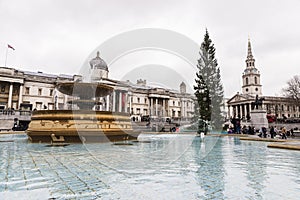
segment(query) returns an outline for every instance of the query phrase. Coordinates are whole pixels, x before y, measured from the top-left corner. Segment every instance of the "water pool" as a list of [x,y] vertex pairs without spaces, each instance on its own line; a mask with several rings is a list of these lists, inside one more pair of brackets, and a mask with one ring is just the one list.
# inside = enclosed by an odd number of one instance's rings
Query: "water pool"
[[300,151],[293,151],[267,148],[265,143],[249,141],[242,141],[234,137],[207,137],[202,141],[197,137],[190,135],[166,135],[143,135],[139,137],[140,142],[129,145],[114,145],[110,143],[102,144],[73,144],[63,147],[48,147],[44,144],[36,144],[28,143],[26,135],[0,135],[0,199],[134,199],[280,199],[298,199],[300,192]]

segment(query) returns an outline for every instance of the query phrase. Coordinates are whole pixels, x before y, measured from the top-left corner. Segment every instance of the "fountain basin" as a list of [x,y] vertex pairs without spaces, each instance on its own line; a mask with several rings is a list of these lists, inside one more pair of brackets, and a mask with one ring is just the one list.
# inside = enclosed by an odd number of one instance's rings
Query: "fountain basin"
[[63,138],[63,142],[88,142],[92,143],[103,142],[110,142],[126,140],[136,140],[139,133],[133,130],[130,120],[129,115],[125,113],[121,113],[105,111],[79,110],[41,110],[33,112],[27,133],[30,141],[35,142],[46,142],[48,143],[55,142],[51,136],[53,133],[56,138]]

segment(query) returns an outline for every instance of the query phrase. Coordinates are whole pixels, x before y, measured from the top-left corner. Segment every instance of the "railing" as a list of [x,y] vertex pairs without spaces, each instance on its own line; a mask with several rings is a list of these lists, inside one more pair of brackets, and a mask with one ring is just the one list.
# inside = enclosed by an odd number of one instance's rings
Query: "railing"
[[15,110],[8,109],[4,110],[0,110],[0,119],[11,119],[18,118],[20,120],[29,120],[31,119],[31,115],[32,111],[24,110]]

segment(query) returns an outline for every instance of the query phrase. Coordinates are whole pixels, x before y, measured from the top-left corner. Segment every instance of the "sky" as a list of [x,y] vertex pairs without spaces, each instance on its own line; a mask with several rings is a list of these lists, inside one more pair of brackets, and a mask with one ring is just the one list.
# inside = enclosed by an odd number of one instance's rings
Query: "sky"
[[[112,0],[108,1],[98,0],[25,0],[0,0],[0,66],[6,66],[22,70],[37,71],[56,74],[78,74],[82,68],[86,66],[86,61],[100,45],[114,36],[137,29],[150,28],[170,30],[183,35],[200,45],[207,28],[216,49],[216,55],[220,69],[226,97],[231,97],[238,92],[241,92],[241,77],[245,66],[248,38],[250,37],[253,55],[256,60],[256,66],[261,73],[261,82],[263,86],[263,95],[281,95],[281,90],[294,75],[299,74],[300,58],[300,29],[299,25],[300,17],[300,0],[279,0],[275,1],[267,0],[254,0],[250,1],[238,0],[212,0],[208,1],[200,0],[181,1],[167,0],[162,1],[158,0],[147,1],[143,0]],[[178,84],[182,81],[186,81],[191,89],[194,77],[185,75],[183,70],[176,70],[182,61],[165,53],[160,56],[153,52],[145,51],[123,57],[109,67],[110,71],[109,77],[116,79],[136,79],[140,78],[145,79],[149,82],[159,82],[153,78],[160,75],[167,81]],[[174,71],[178,74],[171,77],[163,70],[159,71],[159,66]],[[149,60],[138,65],[137,58]],[[15,50],[7,49],[7,44],[13,46]],[[105,52],[101,52],[102,58],[106,61]],[[126,68],[132,63],[135,68]],[[155,68],[155,73],[147,73]],[[152,58],[156,59],[155,63],[151,63]],[[195,66],[198,61],[195,56]]]

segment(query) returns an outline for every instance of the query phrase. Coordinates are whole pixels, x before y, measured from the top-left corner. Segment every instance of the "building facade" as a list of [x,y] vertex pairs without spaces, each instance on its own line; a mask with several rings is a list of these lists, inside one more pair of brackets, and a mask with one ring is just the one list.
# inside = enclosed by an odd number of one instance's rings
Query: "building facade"
[[68,81],[73,81],[79,76],[59,75],[45,74],[41,72],[32,72],[17,70],[12,68],[0,67],[0,110],[26,110],[43,109],[47,109],[64,108],[65,103],[68,97],[55,90],[56,85],[61,82]]
[[169,118],[189,121],[192,117],[194,112],[194,103],[195,99],[194,95],[188,94],[186,91],[186,86],[183,81],[179,86],[179,91],[176,90],[158,87],[154,87],[147,85],[147,81],[141,79],[134,83],[127,81],[122,81],[110,79],[108,77],[109,72],[108,67],[104,60],[99,57],[100,53],[98,51],[96,57],[90,61],[90,77],[86,78],[92,82],[104,83],[113,87],[114,91],[111,95],[101,98],[102,105],[97,109],[118,112],[128,112],[135,121],[141,121],[145,118]]
[[238,92],[231,98],[227,101],[228,111],[228,117],[231,118],[235,118],[235,117],[247,120],[251,120],[251,109],[252,111],[251,103],[255,101],[257,94],[260,98],[264,98],[263,102],[262,109],[266,110],[268,115],[276,117],[278,119],[296,118],[300,118],[300,106],[295,103],[292,99],[284,97],[267,96],[263,96],[262,90],[262,86],[260,82],[260,73],[255,66],[255,60],[252,52],[250,40],[248,42],[248,50],[246,62],[246,67],[242,75],[242,93]]
[[[98,51],[96,57],[90,61],[88,81],[102,83],[106,84],[114,88],[114,92],[108,96],[100,98],[101,104],[94,107],[95,110],[100,110],[116,112],[127,112],[137,120],[141,120],[145,117],[152,118],[178,118],[186,120],[191,119],[194,111],[194,95],[186,93],[186,85],[182,82],[179,87],[179,91],[165,88],[153,87],[147,85],[146,80],[137,80],[137,83],[132,83],[128,81],[123,81],[108,79],[109,72],[108,67],[104,60],[100,56]],[[56,90],[56,85],[62,82],[77,81],[85,81],[83,76],[77,75],[59,75],[47,74],[40,72],[33,72],[23,71],[11,68],[4,67],[0,67],[0,111],[15,110],[36,110],[71,109],[79,109],[68,104],[72,97],[63,94]]]

